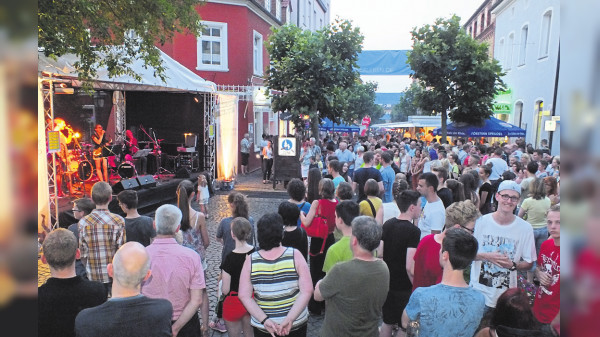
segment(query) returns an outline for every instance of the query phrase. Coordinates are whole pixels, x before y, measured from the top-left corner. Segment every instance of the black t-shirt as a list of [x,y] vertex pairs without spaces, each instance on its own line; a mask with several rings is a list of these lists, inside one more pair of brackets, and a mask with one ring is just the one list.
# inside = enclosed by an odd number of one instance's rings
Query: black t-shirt
[[158,337],[162,336],[166,337],[172,335],[171,323],[173,311],[172,305],[168,300],[151,298],[141,295],[127,298],[113,298],[101,305],[93,308],[86,309],[80,312],[75,321],[75,332],[78,337],[92,337],[115,336],[140,337],[153,336]]
[[224,271],[228,273],[231,277],[230,292],[233,291],[238,292],[239,286],[240,275],[247,255],[252,254],[255,250],[253,247],[249,252],[245,253],[237,253],[232,251],[226,256],[220,267]]
[[151,238],[153,238],[157,235],[153,225],[153,219],[147,216],[141,216],[136,218],[125,218],[125,222],[126,238],[127,242],[133,241],[138,242],[145,246],[150,245]]
[[448,188],[444,187],[440,189],[437,192],[438,197],[441,199],[443,203],[445,208],[449,207],[453,202],[453,196],[452,191]]
[[281,241],[282,246],[295,248],[301,252],[305,259],[307,259],[308,253],[308,241],[306,232],[301,227],[297,227],[294,231],[285,231],[284,229],[282,243]]
[[382,177],[380,171],[372,167],[367,168],[362,168],[354,172],[354,176],[353,181],[358,184],[358,202],[366,199],[366,195],[364,192],[364,185],[368,179],[373,179],[378,182],[382,181]]
[[407,248],[417,248],[420,240],[421,231],[417,226],[406,220],[400,220],[396,218],[392,218],[385,222],[382,229],[382,238],[384,245],[383,260],[387,264],[390,274],[390,290],[398,291],[405,290],[412,290],[412,284],[406,272],[406,262]]
[[491,204],[492,199],[494,190],[493,186],[488,182],[486,182],[482,184],[479,190],[479,196],[481,200],[482,191],[483,192],[488,192],[486,198],[485,203],[486,205]]
[[106,302],[107,296],[106,289],[102,283],[85,280],[80,276],[76,276],[68,279],[49,278],[45,284],[38,288],[38,332],[39,336],[75,336],[74,324],[76,315],[83,309],[94,307]]

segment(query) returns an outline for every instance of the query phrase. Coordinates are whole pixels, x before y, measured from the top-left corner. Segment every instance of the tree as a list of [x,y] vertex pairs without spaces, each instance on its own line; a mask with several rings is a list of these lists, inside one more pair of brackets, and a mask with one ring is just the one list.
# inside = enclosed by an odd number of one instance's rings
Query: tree
[[492,116],[492,101],[497,90],[505,88],[500,76],[504,75],[497,60],[489,59],[487,48],[487,44],[477,42],[466,33],[460,26],[460,18],[455,15],[449,19],[437,19],[434,25],[425,25],[412,31],[413,48],[408,57],[408,63],[414,72],[412,76],[424,90],[416,96],[416,102],[423,111],[433,111],[441,113],[442,133],[442,139],[446,138],[446,123],[448,111],[450,119],[454,122],[462,122],[475,125],[480,124]]
[[358,28],[353,28],[349,21],[336,20],[333,24],[316,32],[301,29],[290,24],[274,30],[267,43],[267,49],[270,55],[271,68],[267,75],[267,87],[278,92],[272,99],[272,107],[274,111],[290,111],[296,127],[302,127],[302,115],[309,115],[313,135],[317,135],[320,121],[326,117],[335,122],[351,122],[370,109],[369,100],[374,103],[374,84],[362,84],[358,73],[355,69],[363,38]]
[[203,2],[196,0],[151,0],[141,1],[119,0],[89,1],[83,0],[38,0],[38,45],[43,48],[44,55],[55,58],[70,53],[77,55],[79,59],[74,65],[78,70],[79,78],[87,82],[95,77],[97,68],[106,66],[110,77],[127,74],[139,80],[140,78],[130,66],[133,60],[141,58],[146,66],[155,69],[155,75],[165,81],[164,68],[156,44],[162,45],[171,39],[177,33],[190,33],[198,37],[201,31],[200,17],[195,7]]
[[417,114],[419,106],[418,107],[417,97],[422,93],[423,89],[419,84],[413,82],[402,94],[400,98],[399,103],[394,105],[392,108],[391,119],[394,122],[398,122],[407,121],[409,116]]

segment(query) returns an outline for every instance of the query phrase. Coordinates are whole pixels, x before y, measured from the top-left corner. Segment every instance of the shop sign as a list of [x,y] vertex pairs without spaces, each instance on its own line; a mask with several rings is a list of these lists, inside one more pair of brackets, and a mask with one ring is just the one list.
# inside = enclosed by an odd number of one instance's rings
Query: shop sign
[[495,114],[512,114],[512,89],[508,89],[505,91],[500,91],[495,95],[492,109]]

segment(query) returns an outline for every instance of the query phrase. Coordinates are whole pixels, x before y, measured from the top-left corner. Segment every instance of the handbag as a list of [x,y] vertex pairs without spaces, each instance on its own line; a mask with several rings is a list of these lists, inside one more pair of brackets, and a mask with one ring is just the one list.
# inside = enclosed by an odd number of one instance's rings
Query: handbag
[[319,253],[314,255],[322,254],[323,253],[327,237],[329,233],[328,227],[328,223],[326,218],[321,216],[320,211],[321,205],[320,202],[317,211],[317,213],[313,219],[310,226],[307,227],[303,225],[302,226],[306,232],[309,237],[323,239],[323,243]]

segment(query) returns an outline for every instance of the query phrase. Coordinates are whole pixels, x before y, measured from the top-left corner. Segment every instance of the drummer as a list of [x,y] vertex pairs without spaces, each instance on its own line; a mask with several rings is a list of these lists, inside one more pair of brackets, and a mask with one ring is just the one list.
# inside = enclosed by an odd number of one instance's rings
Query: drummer
[[99,123],[95,127],[95,133],[91,136],[94,143],[93,159],[95,163],[97,176],[100,181],[109,182],[108,177],[108,167],[107,158],[102,156],[102,151],[110,142],[103,127]]
[[[133,132],[130,130],[126,130],[126,138],[123,152],[125,155],[125,162],[133,163],[133,156],[139,151],[138,140],[133,136]],[[147,159],[144,155],[139,157],[139,162],[141,165],[140,172],[144,175],[146,174],[147,166]]]

